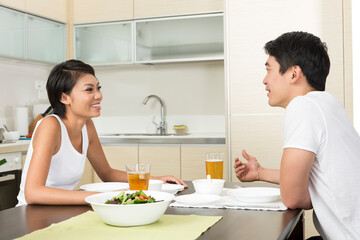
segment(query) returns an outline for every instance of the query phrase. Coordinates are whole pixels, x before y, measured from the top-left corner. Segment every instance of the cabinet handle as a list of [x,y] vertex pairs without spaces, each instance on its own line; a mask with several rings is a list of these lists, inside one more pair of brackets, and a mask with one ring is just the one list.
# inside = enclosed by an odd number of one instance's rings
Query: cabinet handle
[[14,180],[15,178],[15,174],[7,174],[9,175],[1,176],[0,178],[0,182],[6,182],[4,181]]

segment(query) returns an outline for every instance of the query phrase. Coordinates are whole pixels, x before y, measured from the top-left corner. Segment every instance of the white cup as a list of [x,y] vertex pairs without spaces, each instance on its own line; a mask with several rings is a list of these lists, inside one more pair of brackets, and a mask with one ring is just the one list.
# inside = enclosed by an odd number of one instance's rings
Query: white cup
[[150,191],[161,191],[163,182],[162,180],[151,180],[153,179],[149,180],[149,184],[148,189]]

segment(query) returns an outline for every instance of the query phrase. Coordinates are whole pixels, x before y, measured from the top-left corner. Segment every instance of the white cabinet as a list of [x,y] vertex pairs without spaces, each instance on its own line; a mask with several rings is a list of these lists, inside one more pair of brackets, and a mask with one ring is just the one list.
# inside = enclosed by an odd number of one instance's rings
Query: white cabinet
[[25,50],[24,46],[25,36],[24,28],[25,26],[25,15],[19,12],[11,10],[7,8],[0,7],[0,31],[1,35],[0,42],[0,55],[6,57],[16,58],[23,59],[25,56]]
[[209,15],[164,18],[135,21],[136,25],[136,62],[140,63],[155,62],[188,61],[203,60],[216,60],[223,59],[223,18],[222,14],[207,14]]
[[141,63],[171,62],[190,61],[220,60],[224,58],[223,29],[223,14],[206,14],[200,15],[130,21],[109,23],[78,25],[74,26],[75,44],[74,48],[75,58],[94,65],[109,65],[118,64]]
[[50,63],[56,63],[64,61],[66,58],[66,38],[65,25],[63,24],[38,17],[6,8],[0,6],[0,30],[1,34],[0,45],[0,55],[5,57],[26,60],[45,62]]
[[117,23],[110,23],[74,26],[75,34],[75,58],[94,65],[101,64],[124,64],[133,62],[133,45],[132,22],[121,22]]
[[65,25],[55,22],[29,15],[27,15],[27,59],[30,60],[40,61],[54,63],[58,63],[64,61],[66,58],[66,48],[65,29]]

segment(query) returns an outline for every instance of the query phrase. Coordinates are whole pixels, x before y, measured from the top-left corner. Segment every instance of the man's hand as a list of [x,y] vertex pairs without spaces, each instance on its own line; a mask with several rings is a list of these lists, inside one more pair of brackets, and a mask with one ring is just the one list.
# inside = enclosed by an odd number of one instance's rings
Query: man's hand
[[244,163],[239,160],[239,158],[236,158],[234,167],[236,175],[239,180],[243,182],[248,182],[255,181],[259,180],[259,171],[262,169],[256,158],[252,156],[247,154],[247,153],[244,149],[242,152],[242,156],[246,159],[247,163]]

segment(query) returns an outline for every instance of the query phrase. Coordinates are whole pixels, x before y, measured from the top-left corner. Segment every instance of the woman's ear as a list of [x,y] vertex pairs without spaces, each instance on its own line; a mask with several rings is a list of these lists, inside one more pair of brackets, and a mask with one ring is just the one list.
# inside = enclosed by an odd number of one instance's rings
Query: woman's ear
[[69,104],[69,98],[71,97],[66,94],[64,93],[63,92],[60,100],[60,102],[64,104],[64,105]]

